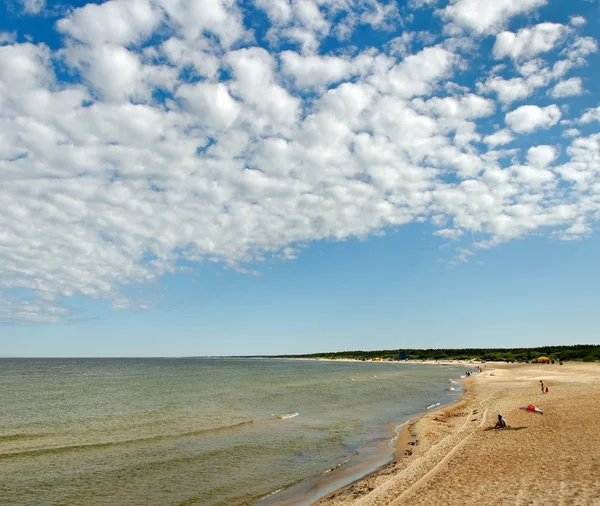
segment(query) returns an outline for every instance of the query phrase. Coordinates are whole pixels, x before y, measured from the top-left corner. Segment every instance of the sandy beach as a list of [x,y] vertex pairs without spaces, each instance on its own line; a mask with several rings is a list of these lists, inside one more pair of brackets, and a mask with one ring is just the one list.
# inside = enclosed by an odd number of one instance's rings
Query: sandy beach
[[[395,461],[374,474],[323,498],[317,503],[321,506],[354,505],[366,506],[403,505],[531,504],[600,505],[600,363],[567,363],[563,365],[503,364],[482,364],[483,372],[464,380],[465,394],[461,401],[451,406],[428,414],[407,425],[398,443]],[[499,412],[503,415],[511,428],[501,430],[485,430],[495,424]],[[542,416],[518,408],[531,403],[543,410]],[[540,390],[540,378],[549,388],[547,395]]]

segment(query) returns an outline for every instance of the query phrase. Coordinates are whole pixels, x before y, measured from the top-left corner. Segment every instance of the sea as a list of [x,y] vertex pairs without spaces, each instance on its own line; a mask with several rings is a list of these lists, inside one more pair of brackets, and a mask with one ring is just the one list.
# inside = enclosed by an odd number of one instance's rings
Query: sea
[[13,506],[72,505],[264,505],[279,504],[310,505],[322,496],[376,469],[393,458],[393,447],[402,424],[426,412],[427,405],[436,408],[455,401],[460,394],[460,385],[455,381],[466,372],[460,367],[421,364],[232,358],[192,358],[108,359],[0,359],[0,504]]

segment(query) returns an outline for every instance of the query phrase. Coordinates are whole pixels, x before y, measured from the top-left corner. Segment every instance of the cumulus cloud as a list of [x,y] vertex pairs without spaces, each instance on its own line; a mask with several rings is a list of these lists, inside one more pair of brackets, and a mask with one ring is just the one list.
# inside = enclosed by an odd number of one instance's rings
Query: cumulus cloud
[[39,14],[46,6],[46,0],[21,0],[22,7],[24,12],[28,14],[34,14],[32,15]]
[[446,7],[439,12],[442,18],[452,23],[452,28],[456,27],[468,30],[478,34],[481,34],[498,31],[514,16],[528,12],[546,4],[547,0],[499,0],[493,1],[467,0],[454,0]]
[[531,95],[535,89],[533,85],[525,79],[518,77],[507,79],[498,76],[488,77],[487,80],[478,84],[479,90],[484,93],[495,92],[502,103],[509,104],[515,101],[524,99]]
[[562,137],[577,137],[581,135],[581,133],[578,129],[574,128],[570,128],[562,132]]
[[595,121],[600,121],[600,106],[598,107],[586,110],[579,120],[580,123],[589,123]]
[[515,60],[526,59],[531,58],[539,54],[552,50],[559,41],[566,33],[568,27],[555,23],[541,23],[531,28],[524,28],[515,33],[508,31],[504,31],[497,35],[493,50],[494,57],[498,59],[509,57]]
[[111,0],[100,5],[88,4],[76,10],[57,22],[57,29],[79,41],[94,44],[106,44],[104,43],[127,45],[140,41],[151,34],[161,20],[163,13],[154,5],[147,0]]
[[545,167],[551,163],[557,156],[556,148],[552,146],[546,145],[538,145],[530,148],[527,153],[527,159],[529,163],[533,166],[538,167]]
[[586,21],[585,17],[581,16],[574,16],[570,17],[570,24],[576,27],[579,27],[585,25],[587,21]]
[[559,82],[550,90],[549,94],[556,98],[560,98],[579,95],[583,93],[582,81],[580,78],[574,77]]
[[292,78],[297,86],[301,88],[306,88],[326,86],[336,82],[348,79],[354,75],[359,75],[366,71],[372,60],[370,56],[365,54],[353,59],[331,56],[321,56],[313,55],[305,56],[293,51],[283,51],[280,56],[283,74]]
[[[565,240],[587,234],[599,216],[599,138],[568,128],[560,148],[542,132],[568,114],[568,126],[589,124],[600,119],[596,101],[584,111],[561,111],[558,106],[534,103],[536,98],[571,96],[581,82],[567,74],[598,49],[595,40],[558,27],[556,40],[537,25],[497,39],[498,53],[511,58],[507,65],[472,59],[483,34],[501,32],[512,17],[533,12],[543,0],[481,2],[454,0],[437,12],[446,22],[446,34],[387,33],[402,23],[394,3],[371,0],[322,2],[313,0],[255,2],[270,22],[264,33],[245,25],[248,5],[231,0],[111,0],[74,9],[55,24],[63,45],[23,42],[13,33],[2,35],[0,52],[0,320],[56,322],[69,318],[68,299],[81,296],[112,301],[113,309],[149,308],[152,297],[129,297],[128,285],[147,285],[186,263],[214,262],[243,271],[249,262],[295,258],[311,241],[362,237],[407,223],[431,221],[437,241],[456,241],[456,262],[467,261],[477,250],[545,229]],[[345,40],[360,26],[375,30],[389,43],[373,47],[342,47],[325,53],[323,41]],[[543,60],[541,54],[568,36],[558,60]],[[503,108],[526,97],[530,103],[505,113]],[[419,8],[434,8],[439,3],[419,1]]]
[[511,142],[515,139],[514,135],[509,130],[505,129],[501,129],[487,136],[482,140],[491,147],[494,147],[507,144]]
[[549,128],[557,123],[561,117],[561,110],[554,104],[543,108],[535,105],[528,105],[522,106],[506,114],[505,122],[515,133],[530,133],[536,130]]
[[12,44],[16,39],[16,32],[0,32],[0,45],[7,44]]

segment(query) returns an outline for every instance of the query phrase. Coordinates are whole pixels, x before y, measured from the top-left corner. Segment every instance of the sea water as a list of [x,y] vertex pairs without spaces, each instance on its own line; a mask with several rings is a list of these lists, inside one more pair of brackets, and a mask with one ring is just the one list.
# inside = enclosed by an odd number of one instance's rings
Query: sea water
[[[252,504],[267,496],[263,503],[283,503],[295,495],[295,504],[311,504],[317,491],[325,493],[390,458],[394,428],[436,402],[449,403],[460,394],[448,380],[457,378],[465,369],[394,363],[301,361],[266,359],[0,359],[0,505],[225,505]],[[329,488],[315,487],[319,482],[327,482]],[[342,471],[350,467],[354,474]]]

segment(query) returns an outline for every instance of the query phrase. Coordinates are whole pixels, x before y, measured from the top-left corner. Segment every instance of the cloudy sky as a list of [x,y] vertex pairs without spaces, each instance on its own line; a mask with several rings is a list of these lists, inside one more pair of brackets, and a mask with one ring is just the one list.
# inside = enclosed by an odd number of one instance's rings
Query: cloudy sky
[[408,347],[506,346],[599,342],[598,296],[600,243],[596,231],[600,217],[600,105],[599,76],[600,0],[406,0],[112,0],[104,2],[37,0],[5,0],[0,7],[0,356],[249,354]]

